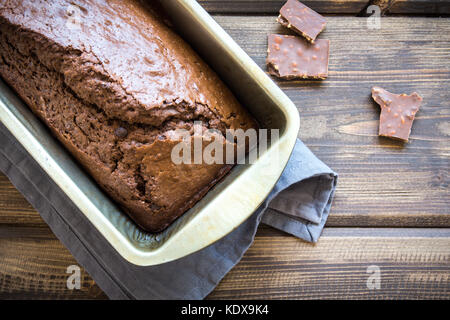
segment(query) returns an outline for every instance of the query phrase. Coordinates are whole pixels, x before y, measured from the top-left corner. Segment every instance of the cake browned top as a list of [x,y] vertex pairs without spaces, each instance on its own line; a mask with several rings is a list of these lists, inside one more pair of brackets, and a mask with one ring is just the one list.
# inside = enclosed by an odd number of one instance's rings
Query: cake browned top
[[159,126],[169,119],[187,120],[203,116],[207,118],[218,116],[226,127],[239,127],[252,122],[229,91],[209,68],[200,59],[188,45],[152,13],[144,1],[130,0],[80,0],[69,2],[64,0],[40,1],[11,0],[2,2],[2,14],[13,24],[19,24],[25,29],[43,35],[56,45],[71,50],[62,54],[60,49],[46,48],[46,58],[65,74],[66,81],[74,92],[82,98],[102,108],[109,116],[120,118],[131,123],[141,123]]
[[160,231],[193,205],[231,168],[228,164],[176,164],[171,161],[171,151],[179,141],[172,133],[177,129],[185,129],[192,132],[195,121],[201,121],[201,130],[216,129],[224,135],[225,129],[256,128],[256,123],[217,76],[182,39],[173,32],[154,11],[153,1],[123,0],[77,0],[69,2],[62,0],[44,1],[0,0],[0,74],[44,122],[108,194],[121,205],[140,226],[149,231]]

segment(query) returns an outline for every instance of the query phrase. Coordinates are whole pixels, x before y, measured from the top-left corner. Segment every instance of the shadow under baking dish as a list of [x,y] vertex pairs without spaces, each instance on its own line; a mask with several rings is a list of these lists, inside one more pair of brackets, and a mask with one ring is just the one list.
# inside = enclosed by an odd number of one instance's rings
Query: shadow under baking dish
[[254,164],[236,165],[225,178],[214,187],[193,207],[162,232],[155,234],[146,232],[135,225],[133,221],[112,202],[72,159],[66,150],[52,137],[47,129],[31,112],[3,81],[0,81],[0,120],[54,181],[114,248],[129,262],[144,266],[159,264],[177,259],[199,250],[215,242],[235,229],[251,215],[265,199],[279,178],[288,160],[294,146],[299,127],[299,117],[295,105],[229,36],[195,0],[165,0],[160,2],[179,33],[216,72],[232,91],[241,103],[255,118],[263,129],[279,129],[279,140],[272,141],[266,151],[260,155]]

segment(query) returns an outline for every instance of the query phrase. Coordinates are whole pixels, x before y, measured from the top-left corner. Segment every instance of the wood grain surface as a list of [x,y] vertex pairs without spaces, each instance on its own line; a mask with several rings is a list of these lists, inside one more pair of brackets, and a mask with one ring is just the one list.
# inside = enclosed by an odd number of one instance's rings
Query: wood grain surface
[[389,14],[413,14],[420,15],[427,14],[446,15],[450,15],[450,1],[446,0],[394,0],[383,8]]
[[[230,14],[276,14],[282,6],[287,0],[258,0],[256,6],[254,0],[201,0],[197,1],[210,13],[221,14],[225,13]],[[365,7],[369,0],[306,0],[301,2],[308,6],[312,9],[320,13],[330,13],[351,14],[356,15]]]
[[[301,299],[309,298],[352,299],[418,299],[422,298],[437,299],[448,299],[450,292],[450,231],[446,229],[411,229],[327,228],[318,243],[314,245],[295,238],[270,228],[262,226],[258,232],[254,243],[237,266],[233,268],[208,299]],[[0,227],[0,299],[28,298],[51,299],[106,299],[104,295],[88,274],[83,271],[80,290],[68,290],[66,286],[68,266],[77,264],[69,252],[46,228],[16,226],[13,233],[10,228]],[[380,289],[369,289],[366,284],[370,275],[367,271],[369,266],[377,266],[380,270]]]
[[[328,226],[450,226],[449,159],[450,142],[450,19],[428,18],[382,18],[381,30],[368,30],[366,18],[349,18],[329,17],[327,30],[319,37],[331,40],[329,78],[325,81],[276,81],[298,107],[301,118],[299,137],[325,162],[340,174],[339,184]],[[410,143],[404,144],[377,136],[379,108],[370,98],[370,90],[374,84],[396,93],[410,93],[416,91],[425,99],[414,123]],[[216,19],[264,70],[268,33],[289,33],[270,17],[243,17],[217,16]]]
[[[445,15],[450,15],[450,0],[305,0],[300,1],[321,14],[332,14],[365,15],[366,9],[369,5],[378,5],[383,14],[405,14],[428,15],[432,14]],[[258,0],[255,6],[255,0],[199,0],[198,2],[211,13],[220,14],[277,14],[279,10],[286,0]]]
[[[368,30],[366,17],[329,16],[327,30],[319,37],[331,40],[330,75],[326,81],[276,81],[297,106],[301,116],[300,138],[326,163],[340,174],[338,188],[326,229],[318,244],[313,245],[267,227],[262,227],[258,232],[254,243],[243,259],[225,278],[208,298],[333,298],[374,299],[419,298],[450,299],[450,193],[449,189],[450,147],[450,19],[417,17],[382,17],[380,30]],[[0,299],[29,298],[74,298],[97,299],[107,298],[84,271],[81,290],[70,291],[66,287],[66,267],[77,262],[54,236],[38,214],[15,189],[4,175],[0,174]],[[379,108],[370,98],[370,89],[374,84],[396,93],[410,93],[416,90],[425,100],[415,120],[410,143],[404,144],[377,137]],[[275,22],[275,16],[215,16],[215,18],[264,70],[268,32],[290,33]],[[381,289],[372,291],[367,288],[367,268],[376,264],[381,270]],[[208,1],[207,5],[212,5],[218,1]]]
[[[259,232],[256,240],[243,259],[223,280],[209,298],[216,299],[379,299],[448,299],[450,292],[450,230],[412,229],[402,231],[378,229],[355,229],[327,228],[319,242],[315,245],[284,235],[279,232]],[[372,266],[380,268],[380,289],[369,289],[367,283]]]
[[105,295],[88,274],[82,268],[81,279],[81,288],[72,290],[67,289],[67,281],[69,274],[65,272],[69,266],[78,264],[70,253],[52,233],[46,225],[42,227],[37,226],[5,225],[0,225],[0,299],[107,299]]

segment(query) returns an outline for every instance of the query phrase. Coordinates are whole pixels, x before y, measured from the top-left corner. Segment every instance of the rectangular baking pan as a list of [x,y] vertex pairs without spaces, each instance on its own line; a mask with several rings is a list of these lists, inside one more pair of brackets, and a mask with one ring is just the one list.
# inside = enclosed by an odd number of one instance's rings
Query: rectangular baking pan
[[279,178],[291,154],[299,129],[299,117],[297,109],[291,101],[279,88],[231,38],[195,0],[165,0],[160,2],[179,33],[224,80],[244,107],[248,109],[258,121],[262,128],[279,129],[279,138],[271,142],[267,151],[260,155],[254,164],[238,165],[198,203],[163,232],[156,234],[147,233],[138,228],[99,188],[65,150],[8,86],[0,79],[0,120],[30,154],[107,240],[125,259],[134,264],[144,266],[160,264],[180,258],[206,247],[228,234],[248,218],[259,206],[267,196]]

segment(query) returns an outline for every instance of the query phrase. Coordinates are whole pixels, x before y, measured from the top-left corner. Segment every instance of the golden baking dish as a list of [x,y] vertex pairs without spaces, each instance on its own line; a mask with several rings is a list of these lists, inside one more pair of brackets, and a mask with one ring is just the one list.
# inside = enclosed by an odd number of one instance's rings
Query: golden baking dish
[[227,84],[239,100],[253,115],[264,129],[279,129],[279,138],[271,142],[269,148],[252,164],[238,165],[198,203],[163,232],[156,234],[147,233],[138,228],[98,187],[71,158],[66,150],[51,136],[46,128],[29,110],[4,82],[0,80],[0,120],[62,190],[114,248],[128,261],[137,265],[146,266],[159,264],[180,258],[206,247],[228,234],[248,218],[259,206],[267,196],[279,178],[288,160],[294,146],[299,128],[299,114],[294,104],[213,19],[195,0],[165,0],[160,2],[178,31],[220,76]]

